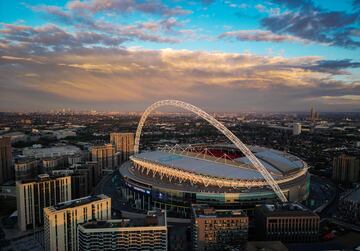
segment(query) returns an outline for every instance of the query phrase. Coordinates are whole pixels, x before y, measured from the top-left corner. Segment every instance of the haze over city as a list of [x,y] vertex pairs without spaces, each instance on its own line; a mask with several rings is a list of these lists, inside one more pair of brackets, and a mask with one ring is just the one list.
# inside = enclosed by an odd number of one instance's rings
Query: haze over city
[[0,1],[0,111],[45,111],[64,107],[79,110],[122,111],[141,111],[149,104],[160,99],[180,99],[197,105],[209,111],[307,111],[314,106],[320,111],[360,111],[360,52],[359,1],[326,1],[310,0],[292,1],[282,0],[260,1],[214,1],[210,0],[196,1],[138,1],[134,0],[112,1],[91,0],[87,1]]

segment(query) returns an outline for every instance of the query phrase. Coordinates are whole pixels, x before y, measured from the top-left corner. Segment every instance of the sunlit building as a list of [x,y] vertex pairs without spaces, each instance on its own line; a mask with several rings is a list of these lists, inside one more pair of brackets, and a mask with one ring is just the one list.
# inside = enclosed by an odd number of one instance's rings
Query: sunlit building
[[100,166],[101,170],[108,169],[114,169],[116,165],[115,147],[111,144],[104,144],[106,145],[94,146],[91,149],[91,160],[93,161],[97,161],[99,166]]
[[118,162],[120,164],[130,159],[128,158],[133,154],[134,146],[134,137],[135,139],[134,133],[121,133],[113,132],[115,133],[110,133],[110,143],[111,143],[115,146],[115,150],[117,154]]
[[213,208],[206,205],[193,205],[192,209],[193,213],[192,217],[193,239],[193,251],[213,250],[238,249],[243,249],[248,237],[248,217],[242,210],[216,210]]
[[93,220],[106,220],[111,219],[111,198],[104,195],[97,195],[95,196],[90,196],[60,203],[44,209],[44,240],[45,250],[49,251],[64,250],[73,251],[78,250],[78,241],[77,234],[78,224],[84,223]]
[[164,251],[168,250],[167,234],[166,211],[149,211],[144,219],[124,219],[118,220],[96,221],[80,224],[78,228],[79,250],[87,250],[91,251],[100,250],[151,250]]
[[18,217],[18,225],[21,231],[24,231],[43,225],[43,208],[51,206],[64,201],[71,200],[71,177],[67,176],[61,177],[50,177],[47,173],[39,176],[35,179],[29,180],[17,181],[16,186],[16,193]]

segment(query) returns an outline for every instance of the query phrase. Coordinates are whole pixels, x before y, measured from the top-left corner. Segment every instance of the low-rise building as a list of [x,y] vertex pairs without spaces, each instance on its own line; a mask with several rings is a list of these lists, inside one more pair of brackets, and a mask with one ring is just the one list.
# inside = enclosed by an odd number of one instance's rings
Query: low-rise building
[[168,250],[167,238],[167,234],[166,211],[149,211],[145,219],[137,219],[131,220],[127,219],[100,221],[94,221],[82,224],[80,224],[78,228],[79,244],[79,250],[86,250],[90,251],[94,250],[151,250],[164,251]]
[[342,218],[354,224],[360,225],[360,187],[358,187],[358,188],[341,196],[339,203],[338,209]]
[[197,204],[192,206],[192,223],[193,251],[211,250],[220,250],[237,248],[242,249],[246,243],[248,235],[248,216],[241,210],[218,210],[203,204]]
[[320,217],[315,213],[298,203],[280,203],[278,204],[267,204],[257,205],[255,211],[255,220],[256,236],[258,240],[278,240],[286,242],[309,242],[318,240],[319,234]]

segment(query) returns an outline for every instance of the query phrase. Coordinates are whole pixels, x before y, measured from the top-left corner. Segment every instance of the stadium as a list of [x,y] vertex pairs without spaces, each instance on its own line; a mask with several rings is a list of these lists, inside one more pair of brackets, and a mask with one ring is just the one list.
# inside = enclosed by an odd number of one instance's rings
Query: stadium
[[[124,197],[139,209],[147,210],[154,207],[168,210],[169,216],[189,218],[191,204],[198,203],[206,203],[218,208],[240,208],[248,211],[249,216],[256,204],[263,202],[286,201],[302,201],[306,199],[309,193],[309,177],[307,164],[296,156],[272,149],[256,146],[246,146],[224,126],[213,118],[206,118],[206,113],[198,108],[180,101],[165,100],[155,103],[146,110],[141,119],[136,133],[134,155],[130,157],[130,161],[120,167],[119,171],[123,180],[121,189]],[[233,144],[216,144],[212,145],[202,144],[168,146],[152,151],[139,152],[139,142],[142,128],[146,119],[150,112],[160,106],[167,105],[174,105],[177,101],[175,105],[190,110],[186,105],[191,107],[193,112],[204,118],[217,128],[230,140]]]

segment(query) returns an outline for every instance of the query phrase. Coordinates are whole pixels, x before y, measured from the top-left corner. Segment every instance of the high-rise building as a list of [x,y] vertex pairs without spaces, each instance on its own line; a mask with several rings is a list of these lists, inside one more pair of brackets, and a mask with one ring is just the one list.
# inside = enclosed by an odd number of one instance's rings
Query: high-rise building
[[104,144],[106,145],[97,146],[93,146],[91,149],[91,153],[92,161],[97,161],[99,166],[100,166],[101,170],[108,169],[114,169],[116,165],[115,147],[111,144]]
[[12,166],[12,152],[11,141],[11,137],[1,137],[0,135],[0,184],[2,184],[6,181],[14,178],[14,170]]
[[134,133],[121,133],[113,132],[115,133],[110,133],[110,143],[111,143],[115,146],[115,150],[117,154],[118,158],[118,164],[120,164],[130,159],[128,158],[133,154],[134,148]]
[[294,123],[293,126],[293,135],[300,135],[301,133],[302,128],[301,123]]
[[90,196],[60,203],[44,209],[44,242],[45,250],[49,251],[64,250],[73,251],[78,250],[78,243],[77,234],[78,224],[84,223],[93,220],[106,220],[111,219],[111,198],[104,195],[97,195],[95,196]]
[[62,202],[69,200],[71,200],[71,177],[67,176],[59,177],[51,177],[47,174],[43,174],[32,180],[17,181],[16,186],[16,193],[18,217],[18,225],[21,231],[25,231],[28,229],[43,225],[43,208]]
[[350,156],[343,154],[333,159],[333,169],[332,176],[333,180],[339,183],[347,184],[351,185],[354,181],[355,182],[359,181],[360,177],[360,158],[358,158],[354,156]]
[[127,219],[100,221],[96,221],[80,224],[78,228],[79,250],[86,250],[90,251],[101,250],[151,250],[164,251],[168,250],[166,216],[166,211],[149,211],[145,219],[137,219],[131,220]]
[[244,212],[240,210],[218,210],[203,204],[196,204],[192,206],[192,227],[193,249],[194,251],[209,250],[223,250],[226,248],[235,248],[242,249],[246,243],[248,235],[248,218]]
[[309,242],[318,240],[320,217],[300,204],[296,203],[282,203],[280,204],[264,204],[256,206],[255,213],[256,236],[261,240],[270,240],[268,241],[278,240],[286,242]]

